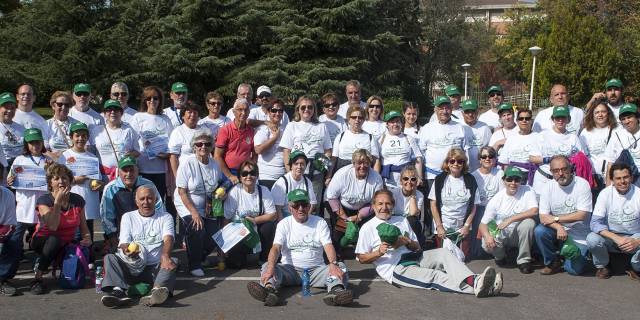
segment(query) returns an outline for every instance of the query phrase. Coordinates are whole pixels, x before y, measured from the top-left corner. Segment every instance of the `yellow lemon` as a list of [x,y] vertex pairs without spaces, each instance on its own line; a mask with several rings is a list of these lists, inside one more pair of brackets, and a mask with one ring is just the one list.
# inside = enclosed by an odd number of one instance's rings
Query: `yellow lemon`
[[132,253],[138,252],[140,248],[139,249],[139,245],[135,242],[131,242],[128,246],[128,251]]
[[219,197],[223,197],[225,194],[225,189],[221,187],[215,190],[215,195]]

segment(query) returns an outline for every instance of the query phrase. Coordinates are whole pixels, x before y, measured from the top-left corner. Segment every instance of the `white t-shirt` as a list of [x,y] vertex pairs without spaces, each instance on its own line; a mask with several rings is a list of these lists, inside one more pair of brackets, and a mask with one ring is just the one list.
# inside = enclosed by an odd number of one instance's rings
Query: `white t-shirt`
[[[360,230],[357,243],[355,250],[355,254],[364,254],[372,252],[378,248],[382,243],[377,230],[377,226],[383,223],[388,223],[400,228],[401,235],[407,233],[412,241],[417,241],[417,237],[411,228],[406,218],[399,216],[392,216],[386,221],[380,219],[374,216],[371,220],[364,224]],[[405,245],[401,247],[393,250],[388,250],[385,254],[374,261],[373,263],[376,267],[376,271],[380,277],[389,283],[392,283],[393,271],[400,261],[403,254],[411,252]]]
[[[265,214],[274,214],[276,210],[273,197],[271,193],[267,187],[256,184],[254,190],[251,194],[244,190],[242,184],[236,184],[229,192],[224,204],[224,214],[226,219],[236,221],[246,217],[256,217]],[[259,202],[259,196],[258,187],[261,188],[262,194],[263,211],[260,213]]]
[[198,125],[201,125],[206,123],[216,125],[219,129],[221,128],[228,123],[232,121],[232,120],[223,115],[219,115],[217,119],[213,119],[208,116],[204,118],[202,118],[198,121]]
[[[557,132],[552,129],[550,130],[546,130],[538,134],[538,142],[531,151],[531,155],[545,157],[551,157],[555,155],[562,155],[569,156],[584,149],[577,135],[568,132],[563,134]],[[538,194],[542,194],[545,184],[550,181],[539,172],[536,172],[534,179],[533,186],[534,191]],[[550,175],[550,164],[542,164],[539,169]]]
[[629,191],[623,195],[618,192],[614,186],[609,186],[602,190],[599,194],[593,210],[592,219],[600,217],[606,217],[606,223],[610,232],[630,235],[640,233],[640,188],[632,184]]
[[[536,195],[528,186],[519,186],[518,191],[512,196],[508,194],[506,189],[500,190],[488,203],[481,221],[484,224],[488,224],[491,220],[495,220],[498,225],[508,218],[524,212],[533,208],[537,208],[538,206]],[[517,223],[513,223],[507,228],[511,230],[517,226]]]
[[360,180],[356,178],[355,170],[352,164],[339,169],[334,175],[327,187],[326,194],[326,199],[340,199],[342,206],[351,210],[357,210],[361,208],[365,205],[371,202],[374,193],[378,190],[382,189],[384,185],[382,178],[379,174],[370,168],[366,179]]
[[[400,166],[407,164],[410,162],[423,157],[416,140],[402,133],[398,135],[393,135],[386,131],[380,139],[381,141],[381,158],[383,166],[391,165]],[[400,186],[400,172],[392,172],[389,179],[385,179],[386,187],[396,187]]]
[[[93,191],[90,186],[91,180],[87,179],[83,184],[73,184],[71,188],[71,192],[78,194],[85,200],[85,204],[84,208],[85,212],[85,218],[88,220],[100,219],[99,205],[100,205],[99,191]],[[67,149],[62,154],[58,160],[58,163],[66,165],[74,161],[74,159],[83,158],[88,158],[97,159],[96,156],[89,152],[78,153],[71,149]],[[75,171],[73,176],[76,176]]]
[[[260,108],[255,108],[250,110],[250,112],[248,116],[248,119],[250,119],[262,121],[269,121],[270,119],[269,114],[265,112],[264,111],[262,107],[258,107]],[[287,113],[285,111],[282,118],[280,122],[282,128],[286,127],[286,126],[289,122],[289,118]]]
[[172,107],[168,107],[163,110],[163,114],[167,116],[171,123],[173,127],[173,128],[177,128],[183,124],[183,120],[180,116],[180,109],[176,109],[175,106],[170,106]]
[[[594,128],[590,131],[582,130],[579,137],[584,147],[588,152],[590,161],[592,165],[594,172],[600,175],[604,175],[606,172],[606,155],[607,139],[609,136],[610,129],[606,127],[604,128]],[[604,172],[603,169],[603,163],[604,167]]]
[[14,117],[13,121],[22,125],[26,129],[32,128],[36,128],[40,129],[43,135],[44,139],[45,147],[48,147],[49,140],[51,133],[47,124],[46,120],[35,111],[25,112],[17,108],[16,108]]
[[533,149],[537,148],[539,139],[538,137],[538,133],[533,132],[527,135],[517,134],[509,137],[502,148],[497,161],[504,164],[511,162],[518,162],[529,163],[529,157]]
[[[15,190],[16,208],[15,213],[18,222],[27,223],[38,223],[38,218],[35,209],[36,202],[39,197],[48,192],[44,191],[27,190],[19,189]],[[16,168],[20,166],[29,166],[31,167],[38,166],[44,169],[46,161],[44,156],[40,157],[33,157],[36,163],[28,156],[21,155],[16,157],[11,167],[10,171],[15,172]]]
[[55,152],[58,152],[66,150],[72,146],[72,141],[69,135],[69,129],[72,124],[78,122],[75,118],[67,117],[67,120],[63,122],[56,120],[53,118],[46,120],[46,124],[50,133],[48,144],[50,149]]
[[174,192],[174,203],[178,213],[182,218],[191,214],[187,209],[182,200],[181,196],[179,195],[178,188],[183,188],[188,190],[188,195],[200,215],[204,217],[207,201],[211,200],[211,195],[220,184],[224,176],[220,170],[216,161],[211,157],[206,165],[199,161],[194,154],[184,157],[184,161],[180,161],[177,172],[176,181],[176,188]]
[[302,176],[300,180],[296,181],[293,177],[291,172],[289,172],[275,181],[271,191],[275,205],[283,207],[287,205],[287,193],[293,190],[300,189],[307,191],[309,194],[310,203],[313,205],[317,204],[316,196],[312,186],[312,182],[306,177]]
[[385,122],[381,121],[382,120],[374,121],[370,121],[366,120],[362,125],[362,129],[366,132],[373,135],[375,139],[375,140],[379,140],[380,138],[387,130]]
[[336,136],[338,136],[342,132],[347,130],[347,125],[344,118],[338,115],[337,115],[335,120],[329,119],[325,114],[319,116],[319,122],[324,123],[329,133],[331,141],[335,141]]
[[622,102],[615,106],[610,105],[612,104],[607,103],[607,105],[613,112],[615,118],[618,123],[620,123],[619,117],[619,113],[620,109],[623,104]]
[[319,217],[310,214],[306,223],[299,223],[291,216],[285,218],[278,223],[276,229],[273,243],[281,246],[281,263],[284,264],[292,265],[298,268],[310,268],[324,265],[323,254],[325,245],[331,244],[330,231],[325,220]]
[[300,150],[304,152],[307,157],[311,159],[318,153],[323,153],[327,150],[331,150],[332,146],[328,132],[324,123],[315,123],[299,121],[295,121],[288,124],[283,133],[280,143],[280,147],[289,149],[292,152],[296,150]]
[[496,128],[501,127],[501,124],[499,120],[499,116],[497,112],[492,109],[489,109],[483,113],[478,117],[478,121],[479,121],[483,122],[489,126],[492,130]]
[[25,129],[23,126],[13,121],[11,124],[0,123],[0,146],[3,150],[7,161],[15,158],[23,154],[23,137]]
[[415,126],[408,128],[404,128],[404,130],[403,132],[407,135],[417,140],[419,139],[418,135],[419,131],[419,129],[417,125],[413,125]]
[[[592,211],[592,203],[591,190],[588,182],[581,177],[575,176],[572,182],[566,186],[561,186],[554,180],[546,184],[544,191],[540,194],[539,209],[539,215],[550,214],[556,216],[561,216],[573,213],[579,210],[589,213]],[[589,223],[589,215],[584,220],[570,223],[563,223],[564,228],[573,239],[578,243],[586,245],[586,235],[590,232]]]
[[[409,216],[409,203],[410,197],[404,195],[401,188],[391,188],[395,202],[395,205],[393,211],[393,216],[400,216],[404,217]],[[415,193],[417,206],[419,212],[424,212],[424,195],[417,189]]]
[[378,142],[374,136],[366,132],[354,133],[350,130],[347,130],[335,137],[333,144],[332,156],[345,160],[351,160],[353,153],[358,149],[364,149],[369,151],[374,157],[379,158],[380,156],[380,147]]
[[[284,130],[284,126],[280,126],[279,130],[280,132],[279,136],[269,149],[265,150],[260,154],[258,155],[259,179],[262,180],[275,180],[285,174],[284,160],[282,148],[280,146],[280,142],[282,138]],[[267,125],[262,125],[258,127],[254,136],[254,146],[261,145],[272,137],[271,131]]]
[[[347,112],[349,107],[349,103],[348,101],[341,104],[340,104],[337,114],[338,112],[338,115],[345,119],[347,119]],[[366,108],[366,102],[360,101],[360,106],[364,111]]]
[[488,145],[492,135],[491,130],[485,123],[478,121],[473,125],[469,126],[465,121],[459,122],[467,132],[466,134],[470,137],[469,144],[468,156],[469,160],[469,171],[472,172],[479,168],[479,164],[478,155],[481,148]]
[[169,147],[169,153],[179,156],[179,162],[184,161],[185,157],[194,153],[191,147],[191,140],[197,129],[201,128],[197,125],[195,129],[191,129],[184,124],[174,128],[169,138],[168,149]]
[[478,169],[471,174],[475,177],[480,195],[480,201],[479,205],[486,206],[489,200],[495,196],[504,186],[502,179],[504,172],[500,169],[493,167],[489,174],[484,174]]
[[141,173],[156,174],[165,173],[167,169],[167,160],[158,158],[154,154],[150,154],[146,147],[151,144],[164,146],[164,152],[168,154],[168,146],[169,138],[173,128],[169,119],[164,115],[155,115],[141,112],[133,116],[129,123],[139,136],[139,147],[141,151],[141,155],[137,159],[139,168]]
[[92,108],[88,107],[87,111],[79,111],[75,106],[70,109],[68,116],[69,116],[81,122],[85,123],[88,127],[89,131],[93,130],[93,128],[97,126],[104,125],[105,122],[101,115]]
[[490,139],[489,144],[491,146],[492,146],[497,142],[500,140],[507,139],[508,141],[508,138],[514,135],[518,135],[519,131],[519,130],[518,126],[514,126],[513,128],[509,129],[504,128],[504,127],[496,129],[493,133]]
[[[90,135],[91,145],[95,146],[102,165],[108,167],[117,167],[118,160],[123,158],[126,153],[133,151],[140,151],[139,140],[138,134],[135,131],[129,124],[123,122],[121,127],[113,129],[105,126],[97,126],[93,128]],[[117,159],[114,153],[114,148],[117,153]]]
[[146,254],[145,256],[147,265],[156,265],[160,263],[163,244],[163,238],[166,236],[174,236],[174,221],[170,214],[156,211],[154,215],[147,217],[140,215],[138,211],[134,210],[123,214],[121,221],[119,239],[119,245],[135,242],[144,247]]
[[621,153],[623,149],[628,149],[632,158],[633,158],[635,164],[640,167],[640,130],[633,135],[621,126],[613,132],[605,151],[605,157],[608,162],[614,163]]
[[[548,107],[537,114],[534,120],[533,127],[533,131],[540,132],[552,128],[554,124],[551,118],[554,107]],[[567,132],[572,133],[577,135],[582,127],[582,123],[584,118],[584,112],[582,109],[569,105],[568,107],[569,109],[571,120],[566,126]]]
[[[444,182],[443,189],[442,187],[440,216],[445,229],[451,228],[457,230],[464,226],[468,203],[471,196],[469,189],[466,188],[464,184],[464,180],[462,176],[457,178],[450,175],[448,175]],[[435,190],[435,182],[429,193],[428,199],[436,201]],[[474,202],[475,205],[480,204],[480,193],[478,188],[475,195]]]
[[[420,129],[419,136],[419,147],[425,157],[425,165],[426,167],[439,172],[443,162],[446,158],[446,155],[452,147],[459,147],[466,151],[470,148],[469,142],[471,138],[461,125],[454,121],[450,121],[444,125],[438,122],[429,123]],[[427,179],[434,179],[436,174],[426,171]]]

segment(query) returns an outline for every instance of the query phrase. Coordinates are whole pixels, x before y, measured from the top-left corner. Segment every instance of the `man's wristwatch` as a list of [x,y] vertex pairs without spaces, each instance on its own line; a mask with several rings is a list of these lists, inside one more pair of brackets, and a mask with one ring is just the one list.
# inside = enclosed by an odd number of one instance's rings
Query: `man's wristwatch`
[[329,262],[334,265],[338,266],[338,261],[334,261],[336,260]]
[[554,221],[555,223],[559,223],[559,217],[555,216],[557,217],[554,217]]

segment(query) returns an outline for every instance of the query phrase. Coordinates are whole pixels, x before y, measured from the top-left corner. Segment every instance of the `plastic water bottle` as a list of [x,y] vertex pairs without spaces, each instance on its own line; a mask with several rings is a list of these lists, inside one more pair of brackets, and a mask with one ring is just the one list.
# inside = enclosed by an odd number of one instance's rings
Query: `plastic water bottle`
[[303,269],[302,278],[302,293],[303,297],[306,297],[311,296],[310,283],[311,282],[310,277],[310,273],[308,268],[304,268],[306,269]]
[[95,284],[96,293],[102,293],[102,289],[101,291],[102,286],[103,274],[103,270],[101,266],[96,267]]

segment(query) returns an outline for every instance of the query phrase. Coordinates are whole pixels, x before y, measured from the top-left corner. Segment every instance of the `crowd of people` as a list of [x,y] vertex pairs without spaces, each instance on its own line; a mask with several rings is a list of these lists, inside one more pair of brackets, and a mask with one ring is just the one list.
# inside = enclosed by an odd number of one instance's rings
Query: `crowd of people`
[[[458,87],[450,84],[433,102],[433,117],[421,127],[417,122],[422,108],[411,102],[404,102],[401,111],[385,111],[383,98],[375,95],[362,102],[360,82],[353,80],[346,82],[344,104],[336,93],[326,93],[318,100],[306,95],[296,100],[291,119],[284,101],[274,96],[268,85],[258,87],[255,100],[250,84],[239,84],[236,98],[224,116],[224,97],[214,90],[205,96],[206,111],[194,102],[185,83],[172,83],[166,107],[164,92],[156,86],[143,87],[138,108],[129,105],[130,95],[126,83],[114,82],[100,114],[88,105],[94,92],[89,84],[77,83],[71,92],[55,91],[49,101],[54,115],[47,121],[34,111],[35,91],[28,83],[0,95],[0,163],[3,175],[0,190],[0,294],[16,295],[12,281],[23,257],[25,244],[36,253],[31,293],[40,294],[47,292],[43,277],[55,266],[68,245],[93,246],[95,223],[101,223],[104,236],[102,303],[109,308],[131,304],[130,291],[145,282],[149,287],[139,302],[150,306],[164,303],[173,293],[177,264],[184,264],[193,277],[203,277],[213,261],[237,269],[248,267],[254,254],[262,266],[260,280],[246,285],[251,296],[269,306],[279,304],[278,288],[302,284],[327,289],[323,301],[329,305],[347,305],[353,301],[344,260],[352,250],[361,264],[373,264],[379,276],[390,284],[486,297],[500,294],[503,287],[501,268],[514,264],[524,274],[534,273],[534,257],[543,262],[542,276],[565,271],[576,276],[594,268],[597,279],[611,277],[610,252],[626,256],[630,278],[640,280],[640,172],[640,114],[636,105],[623,102],[623,83],[611,78],[584,108],[570,105],[566,86],[557,83],[550,89],[550,107],[536,113],[504,101],[504,92],[500,84],[488,87],[488,110],[481,114],[478,101],[463,98]],[[213,236],[237,226],[246,238],[226,249]],[[464,262],[491,256],[496,264],[474,274]],[[179,261],[172,255],[173,245],[186,247],[186,261]]]

